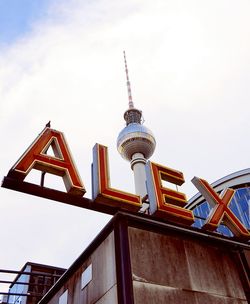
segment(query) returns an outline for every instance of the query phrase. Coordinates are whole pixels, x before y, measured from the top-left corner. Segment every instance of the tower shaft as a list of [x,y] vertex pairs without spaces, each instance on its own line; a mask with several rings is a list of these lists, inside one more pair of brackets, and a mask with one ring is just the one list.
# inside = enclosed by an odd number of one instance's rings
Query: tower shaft
[[143,154],[141,153],[136,153],[132,155],[132,158],[130,163],[131,165],[131,169],[132,169],[134,174],[135,192],[136,194],[141,196],[143,198],[147,194],[146,183],[146,173],[145,169],[146,159],[145,159]]

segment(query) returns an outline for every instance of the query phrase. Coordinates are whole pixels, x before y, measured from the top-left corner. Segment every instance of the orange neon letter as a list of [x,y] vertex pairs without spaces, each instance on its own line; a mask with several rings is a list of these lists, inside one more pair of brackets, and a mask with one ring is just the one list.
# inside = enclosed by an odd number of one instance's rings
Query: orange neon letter
[[180,192],[162,186],[162,180],[167,181],[176,185],[181,185],[185,182],[184,178],[183,173],[160,165],[152,162],[148,162],[146,166],[147,181],[147,185],[148,193],[150,204],[150,213],[177,223],[182,223],[190,225],[194,222],[194,217],[192,211],[187,209],[183,208],[186,204],[186,195]]
[[[46,127],[26,151],[12,168],[9,173],[8,176],[21,180],[25,180],[24,179],[32,169],[36,169],[45,172],[60,176],[62,176],[67,192],[77,195],[84,195],[85,189],[75,166],[71,155],[65,139],[63,133]],[[47,150],[51,147],[53,151],[55,156],[47,155]]]
[[140,196],[114,189],[110,187],[109,169],[108,162],[108,149],[104,145],[96,144],[93,149],[93,165],[92,165],[93,199],[98,203],[115,207],[126,210],[134,211],[138,211],[141,207],[141,200]]
[[220,196],[213,189],[206,180],[197,177],[192,178],[192,182],[203,196],[213,209],[202,228],[213,231],[216,230],[222,221],[232,232],[236,236],[244,238],[250,239],[250,234],[246,227],[242,224],[240,220],[237,218],[229,207],[231,201],[234,195],[235,191],[229,188],[223,191]]

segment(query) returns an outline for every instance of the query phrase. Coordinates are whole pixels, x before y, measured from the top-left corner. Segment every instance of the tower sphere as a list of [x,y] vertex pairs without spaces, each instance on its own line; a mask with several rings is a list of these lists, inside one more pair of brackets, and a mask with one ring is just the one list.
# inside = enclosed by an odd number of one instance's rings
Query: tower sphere
[[129,123],[119,134],[117,140],[117,148],[122,157],[131,162],[133,154],[137,153],[141,153],[144,155],[145,159],[149,159],[152,155],[155,149],[156,143],[153,133],[149,129],[143,125],[139,123]]
[[[142,111],[135,108],[133,103],[130,83],[129,79],[128,70],[125,51],[124,51],[125,73],[126,71],[127,87],[128,91],[129,107],[124,114],[124,119],[126,122],[126,127],[122,129],[118,136],[117,141],[117,148],[122,157],[127,160],[131,162],[131,168],[138,173],[136,173],[136,179],[144,179],[142,188],[145,188],[145,169],[144,167],[147,159],[151,157],[155,149],[156,143],[153,133],[149,129],[143,125],[142,116]],[[143,170],[141,166],[141,165],[143,165]],[[136,169],[135,164],[137,164]]]

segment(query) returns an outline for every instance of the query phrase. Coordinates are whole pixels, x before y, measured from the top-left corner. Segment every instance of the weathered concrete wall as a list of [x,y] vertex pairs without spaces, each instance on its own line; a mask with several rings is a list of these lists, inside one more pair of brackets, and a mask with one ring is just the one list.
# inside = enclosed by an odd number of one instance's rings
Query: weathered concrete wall
[[129,231],[130,249],[133,280],[134,298],[135,304],[154,304],[179,303],[183,304],[198,303],[206,304],[210,303],[215,304],[226,304],[247,303],[245,295],[240,279],[240,275],[236,267],[234,259],[234,253],[225,248],[218,245],[212,245],[196,239],[183,236],[164,235],[159,233],[152,232],[130,227]]
[[[68,290],[68,300],[67,304],[94,304],[92,303],[101,304],[117,304],[117,292],[116,269],[115,259],[114,238],[114,233],[113,231],[93,253],[71,277],[57,293],[53,297],[49,302],[49,304],[58,304],[60,296],[64,293],[65,290]],[[91,282],[83,289],[81,289],[81,279],[82,273],[92,262],[92,271],[93,277]]]
[[[246,298],[249,294],[249,284],[246,274],[249,265],[250,257],[246,243],[242,248],[240,243],[232,242],[228,240],[220,240],[212,235],[206,236],[192,230],[187,233],[181,229],[174,229],[162,223],[153,223],[147,219],[128,215],[119,214],[114,219],[114,226],[112,221],[88,248],[82,254],[74,263],[48,294],[41,300],[41,304],[118,304],[118,298],[121,304],[166,304],[170,303],[185,304],[244,304],[248,303]],[[81,285],[83,271],[87,277],[91,277],[88,273],[89,265],[92,265],[92,279],[83,289]],[[65,291],[68,291],[68,300],[59,302]]]

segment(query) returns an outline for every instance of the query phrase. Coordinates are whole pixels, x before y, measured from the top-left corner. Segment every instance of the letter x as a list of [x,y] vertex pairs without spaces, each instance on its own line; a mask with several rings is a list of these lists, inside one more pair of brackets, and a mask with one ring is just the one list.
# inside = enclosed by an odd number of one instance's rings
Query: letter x
[[234,195],[235,191],[229,188],[224,190],[219,196],[209,184],[206,180],[196,177],[192,178],[192,182],[200,192],[210,205],[213,208],[210,213],[203,227],[204,229],[213,231],[217,229],[223,219],[223,223],[231,230],[234,235],[238,237],[250,239],[250,234],[247,229],[235,215],[229,207],[231,201]]

